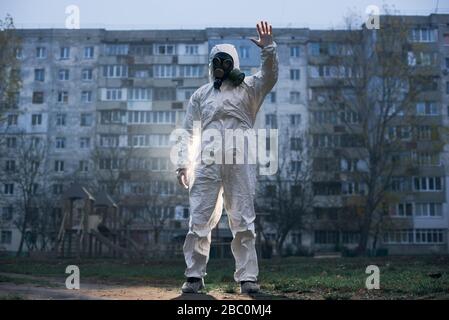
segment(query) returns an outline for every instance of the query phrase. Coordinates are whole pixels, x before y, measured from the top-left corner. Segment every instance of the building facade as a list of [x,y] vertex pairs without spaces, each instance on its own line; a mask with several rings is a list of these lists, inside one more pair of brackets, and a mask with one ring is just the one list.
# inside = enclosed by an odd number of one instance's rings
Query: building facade
[[[239,52],[241,69],[248,75],[257,72],[260,61],[260,50],[248,39],[255,34],[251,28],[208,28],[203,30],[149,30],[133,31],[38,29],[18,30],[22,43],[16,53],[21,65],[22,88],[19,94],[17,108],[9,111],[2,130],[4,152],[0,155],[2,170],[12,170],[19,164],[17,139],[24,137],[40,138],[45,146],[44,175],[35,188],[45,188],[46,194],[58,199],[72,182],[79,182],[108,192],[119,205],[123,223],[137,242],[150,250],[157,244],[179,251],[188,227],[188,194],[177,185],[173,166],[169,158],[171,148],[170,133],[181,124],[189,98],[196,89],[208,81],[209,50],[217,43],[233,43]],[[362,188],[346,178],[349,172],[358,168],[357,159],[344,159],[338,149],[352,147],[345,144],[334,144],[335,136],[341,134],[341,117],[321,98],[321,93],[331,89],[327,80],[332,77],[329,67],[330,58],[349,33],[360,31],[293,29],[276,29],[275,34],[279,58],[279,80],[266,99],[257,119],[256,128],[279,129],[280,168],[286,180],[296,170],[312,170],[310,189],[314,197],[309,209],[311,223],[306,227],[290,231],[284,247],[313,252],[338,250],[344,247],[354,247],[359,239],[358,231],[347,224],[336,223],[348,199]],[[449,253],[448,157],[445,137],[442,133],[438,141],[444,145],[438,155],[425,152],[426,141],[420,141],[421,151],[413,155],[419,170],[397,182],[398,201],[388,209],[396,228],[382,232],[378,245],[393,254]],[[421,123],[449,129],[449,15],[434,15],[421,17],[409,16],[412,47],[406,50],[432,68],[431,75],[437,84],[430,92],[423,93],[416,104]],[[3,177],[0,204],[2,214],[0,247],[8,251],[16,251],[21,237],[15,219],[20,209],[20,187]],[[215,236],[218,243],[227,242],[231,237],[224,215]],[[264,242],[275,238],[274,230],[268,225],[264,231]],[[56,206],[53,214],[61,214]]]

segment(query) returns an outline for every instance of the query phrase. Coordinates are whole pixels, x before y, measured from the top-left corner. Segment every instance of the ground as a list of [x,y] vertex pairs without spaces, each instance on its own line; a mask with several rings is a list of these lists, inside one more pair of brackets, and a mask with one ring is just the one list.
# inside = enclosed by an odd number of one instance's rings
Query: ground
[[[260,261],[260,280],[262,293],[256,296],[247,296],[238,294],[238,286],[232,281],[233,263],[232,259],[222,260],[210,260],[208,267],[208,274],[206,278],[206,290],[200,295],[180,295],[180,289],[183,279],[184,262],[180,260],[136,262],[113,260],[78,260],[14,258],[0,257],[0,299],[164,299],[301,299],[449,299],[449,256],[429,256],[423,257],[344,258],[322,259],[299,257],[265,260]],[[66,290],[65,285],[65,269],[67,265],[77,265],[80,269],[80,290]],[[377,265],[380,270],[380,290],[366,290],[365,285],[366,278],[370,275],[365,273],[367,265]]]

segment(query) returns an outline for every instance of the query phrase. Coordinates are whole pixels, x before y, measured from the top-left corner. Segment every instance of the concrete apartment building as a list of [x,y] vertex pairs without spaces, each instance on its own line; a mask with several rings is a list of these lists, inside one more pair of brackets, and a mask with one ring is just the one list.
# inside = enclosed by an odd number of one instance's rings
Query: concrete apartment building
[[[21,64],[22,87],[16,119],[8,126],[7,137],[11,138],[18,132],[41,137],[48,145],[47,164],[49,191],[59,198],[73,181],[95,185],[111,194],[120,207],[122,216],[136,241],[150,250],[155,242],[163,243],[165,248],[179,250],[187,230],[188,216],[188,194],[176,184],[173,165],[169,161],[170,146],[169,135],[182,121],[190,95],[208,80],[208,53],[215,43],[233,43],[239,52],[241,69],[247,74],[256,73],[260,60],[260,51],[248,38],[255,35],[252,28],[208,28],[204,30],[166,30],[110,31],[102,29],[64,30],[18,30],[23,44],[18,54]],[[313,141],[335,133],[339,118],[319,100],[319,90],[326,90],[325,73],[326,56],[333,45],[342,41],[348,31],[297,29],[276,29],[279,59],[279,81],[265,101],[258,116],[256,128],[279,128],[280,162],[285,161],[282,174],[287,178],[293,167],[300,169],[305,162],[310,161],[313,171],[311,188],[322,191],[314,192],[314,203],[310,210],[313,222],[311,228],[291,231],[285,245],[314,252],[335,250],[336,245],[354,247],[359,239],[356,230],[338,227],[331,217],[344,208],[348,187],[342,184],[341,177],[348,166],[332,148]],[[384,234],[378,247],[388,249],[391,254],[449,253],[448,159],[446,146],[443,153],[420,165],[419,175],[407,177],[410,190],[401,192],[401,200],[392,210],[393,219],[400,221],[398,229]],[[411,16],[407,18],[417,31],[415,41],[422,43],[433,56],[435,78],[438,83],[436,90],[424,97],[422,102],[432,106],[424,109],[423,120],[449,128],[449,15]],[[5,183],[1,188],[1,247],[9,251],[17,250],[20,233],[12,223],[18,190]],[[217,242],[227,242],[231,237],[225,215],[213,235]],[[0,156],[2,167],[14,159],[14,146]],[[155,210],[164,217],[163,222],[148,219],[148,210]],[[269,228],[266,232],[268,238],[275,238]],[[420,186],[425,179],[425,186],[433,185],[432,190]],[[418,176],[417,186],[420,190],[413,189]]]

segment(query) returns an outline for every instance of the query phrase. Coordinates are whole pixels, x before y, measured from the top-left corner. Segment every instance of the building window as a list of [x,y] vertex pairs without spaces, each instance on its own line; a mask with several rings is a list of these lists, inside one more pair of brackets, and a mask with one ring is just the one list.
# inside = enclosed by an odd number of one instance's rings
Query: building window
[[31,123],[34,126],[43,124],[42,123],[42,115],[40,114],[32,114]]
[[7,195],[13,195],[14,193],[14,184],[12,183],[5,183],[4,186],[4,194]]
[[415,243],[426,244],[439,244],[444,243],[443,236],[443,232],[445,232],[445,230],[441,229],[416,229],[415,232]]
[[300,80],[300,69],[291,69],[290,72],[290,80]]
[[170,44],[166,44],[162,45],[157,45],[156,54],[161,55],[174,55],[175,53],[175,46]]
[[64,161],[58,160],[57,159],[54,163],[54,168],[55,172],[63,172],[64,170]]
[[417,115],[435,116],[440,114],[439,109],[437,103],[433,102],[420,102],[416,104],[416,111]]
[[7,122],[8,126],[14,126],[18,124],[18,115],[16,114],[9,114],[7,117]]
[[81,96],[81,101],[84,103],[88,103],[92,102],[92,92],[90,91],[82,91]]
[[17,146],[17,138],[15,137],[7,137],[6,140],[6,144],[7,148],[16,148]]
[[92,114],[88,113],[82,113],[81,116],[80,126],[91,126],[93,121],[93,117]]
[[365,183],[361,182],[349,182],[345,181],[341,183],[342,189],[342,194],[349,195],[365,195],[366,193],[366,187]]
[[308,47],[308,51],[309,55],[316,56],[320,55],[322,53],[322,49],[320,45],[320,43],[309,43]]
[[325,124],[327,123],[332,124],[336,124],[337,122],[337,116],[336,112],[332,111],[313,111],[312,114],[312,119],[311,119],[313,123],[321,124]]
[[62,137],[57,137],[56,140],[56,149],[64,149],[66,144],[66,138]]
[[122,163],[121,159],[115,158],[102,158],[100,159],[99,160],[99,169],[104,170],[116,170],[120,168]]
[[128,75],[128,67],[125,65],[105,65],[107,66],[103,66],[103,76],[107,78],[118,78],[127,77]]
[[45,69],[41,68],[43,69],[35,69],[34,72],[34,76],[35,74],[34,80],[37,81],[44,82],[45,80]]
[[93,59],[94,57],[94,47],[84,47],[84,59]]
[[423,192],[430,191],[442,191],[443,189],[443,182],[441,177],[415,177],[413,178],[414,184],[414,190],[417,191]]
[[277,129],[277,118],[275,114],[266,114],[265,117],[265,124],[267,128],[273,129]]
[[294,91],[292,92],[290,92],[290,103],[293,104],[299,104],[301,103],[300,98],[300,92]]
[[5,163],[5,171],[10,172],[15,172],[16,168],[16,164],[15,160],[6,160]]
[[154,171],[167,171],[169,168],[169,159],[165,158],[151,158],[151,170]]
[[122,89],[118,88],[114,88],[116,89],[107,89],[106,92],[106,100],[109,101],[118,101],[122,100]]
[[68,97],[69,99],[68,92],[66,91],[59,91],[58,93],[58,97],[57,99],[58,103],[62,103],[67,104],[68,102]]
[[79,163],[79,171],[84,172],[88,172],[89,170],[89,164],[87,160],[80,160]]
[[290,149],[294,151],[301,151],[302,149],[302,142],[301,138],[296,137],[292,137],[291,139],[290,137]]
[[69,80],[69,70],[67,69],[60,69],[58,73],[58,79],[62,81],[66,81]]
[[415,165],[422,166],[440,166],[441,164],[440,154],[437,152],[412,152],[411,157]]
[[151,55],[152,53],[152,46],[150,45],[134,45],[129,48],[131,54],[137,56],[142,56]]
[[37,47],[36,50],[36,58],[42,59],[46,58],[47,52],[46,53],[46,48],[44,47]]
[[412,30],[411,31],[411,41],[416,42],[435,42],[437,38],[437,31],[436,29],[428,28],[417,28]]
[[93,70],[91,69],[83,69],[82,72],[82,80],[85,81],[91,81],[93,78]]
[[44,94],[43,92],[39,92],[35,91],[34,93],[33,91],[32,102],[34,104],[42,104],[44,101]]
[[112,44],[106,46],[106,54],[109,55],[127,55],[129,51],[129,46],[126,44]]
[[60,59],[69,59],[70,55],[70,48],[68,47],[61,47],[60,50]]
[[134,72],[133,77],[136,78],[148,78],[149,76],[149,71],[147,70],[134,70]]
[[180,77],[191,78],[198,78],[203,76],[203,66],[199,65],[184,65],[180,66]]
[[[176,112],[174,111],[128,111],[128,123],[131,124],[175,124]],[[122,121],[119,118],[120,115],[117,113],[112,115],[113,117],[112,122]],[[109,121],[110,123],[109,115],[106,114],[104,120]]]
[[314,234],[315,243],[318,244],[337,244],[339,239],[339,236],[338,231],[320,230],[315,230],[315,236]]
[[2,220],[5,221],[11,221],[13,217],[13,207],[11,206],[7,206],[9,207],[3,207],[2,210]]
[[186,45],[185,48],[185,54],[188,55],[198,55],[199,51],[199,46],[197,45]]
[[297,160],[292,160],[290,164],[290,168],[293,173],[297,173],[301,171],[301,168],[302,162]]
[[154,88],[154,101],[167,101],[176,100],[176,89],[174,88],[166,87],[163,87],[159,88]]
[[[126,123],[126,111],[122,110],[102,110],[104,111],[100,111],[100,123],[103,124],[115,123],[122,124]],[[130,113],[134,111],[129,111],[129,113]],[[130,119],[132,118],[131,116]]]
[[293,125],[297,125],[301,124],[301,114],[291,114],[290,117],[290,124]]
[[1,233],[1,244],[6,245],[10,245],[12,242],[12,231],[6,230],[2,230]]
[[249,57],[249,47],[245,46],[240,46],[240,58],[243,59],[248,59]]
[[66,114],[58,113],[56,116],[56,125],[59,126],[65,126],[66,124]]
[[401,192],[403,192],[410,191],[411,187],[410,185],[410,181],[408,177],[397,177],[397,176],[391,178],[391,184],[390,182],[391,187],[390,187],[392,191]]
[[415,203],[415,215],[418,217],[442,217],[442,204],[440,203]]
[[300,47],[296,46],[292,47],[290,47],[290,57],[296,58],[300,57]]
[[387,244],[410,244],[415,242],[414,239],[414,230],[409,229],[406,229],[402,230],[397,230],[388,232],[384,234],[384,237],[383,242]]
[[16,59],[22,59],[23,57],[23,49],[20,47],[18,47],[17,49],[16,47],[15,54]]
[[119,145],[119,135],[114,135],[110,134],[112,135],[100,135],[100,146],[103,147],[118,147]]
[[343,232],[342,233],[342,243],[345,244],[358,244],[360,240],[360,234],[359,232],[355,232],[345,231]]
[[80,148],[84,149],[86,148],[90,148],[90,138],[88,137],[84,137],[80,138]]
[[367,169],[366,161],[365,161],[358,159],[351,159],[341,158],[340,161],[340,170],[345,172],[349,172],[364,171]]
[[130,88],[128,92],[130,94],[129,95],[128,99],[131,101],[147,101],[151,100],[150,94],[150,90],[146,88]]
[[61,195],[63,192],[63,185],[61,184],[53,184],[52,187],[54,196],[55,195]]
[[176,66],[174,65],[162,64],[164,65],[154,65],[153,68],[153,73],[155,78],[171,78],[176,76]]
[[399,203],[394,207],[393,216],[400,217],[409,217],[413,216],[413,207],[412,203]]
[[276,103],[276,93],[277,92],[274,91],[270,92],[269,97],[270,104],[271,103]]

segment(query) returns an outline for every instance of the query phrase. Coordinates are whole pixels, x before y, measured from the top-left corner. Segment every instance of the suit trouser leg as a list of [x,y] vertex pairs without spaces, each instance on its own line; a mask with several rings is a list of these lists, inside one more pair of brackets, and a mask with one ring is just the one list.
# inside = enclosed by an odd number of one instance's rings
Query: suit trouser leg
[[235,260],[235,269],[234,278],[236,282],[245,281],[257,281],[258,272],[259,274],[257,255],[255,246],[256,242],[255,223],[254,196],[251,185],[251,176],[247,165],[228,165],[223,175],[224,197],[224,204],[228,216],[230,228],[233,236],[231,247]]
[[202,177],[197,177],[191,186],[189,199],[190,205],[190,211],[189,230],[184,243],[183,250],[186,264],[185,277],[191,277],[202,278],[206,276],[206,268],[209,258],[211,239],[211,231],[216,225],[221,217],[223,205],[222,195],[223,191],[221,179],[214,179]]

